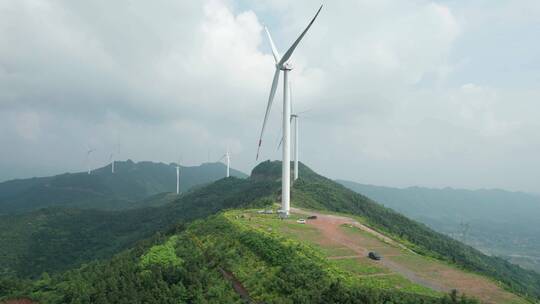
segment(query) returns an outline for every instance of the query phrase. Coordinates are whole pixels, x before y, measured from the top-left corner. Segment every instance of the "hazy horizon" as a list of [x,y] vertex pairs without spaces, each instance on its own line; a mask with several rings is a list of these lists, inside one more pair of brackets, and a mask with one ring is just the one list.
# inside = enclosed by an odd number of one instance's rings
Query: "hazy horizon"
[[[119,159],[177,162],[188,165],[217,161],[229,146],[232,167],[247,173],[255,166],[256,147],[273,73],[273,60],[262,26],[267,24],[281,53],[285,51],[320,5],[311,1],[279,1],[219,0],[160,3],[95,1],[91,2],[4,0],[0,6],[0,180],[84,171],[87,147],[96,149],[92,156],[93,167],[105,165],[113,151]],[[432,188],[497,189],[540,193],[540,160],[540,125],[537,121],[540,96],[540,2],[444,1],[342,1],[325,3],[320,16],[293,56],[293,101],[296,111],[311,110],[300,119],[301,160],[324,176],[369,184],[393,187],[419,186]],[[279,86],[259,160],[281,158],[278,149],[282,94]]]

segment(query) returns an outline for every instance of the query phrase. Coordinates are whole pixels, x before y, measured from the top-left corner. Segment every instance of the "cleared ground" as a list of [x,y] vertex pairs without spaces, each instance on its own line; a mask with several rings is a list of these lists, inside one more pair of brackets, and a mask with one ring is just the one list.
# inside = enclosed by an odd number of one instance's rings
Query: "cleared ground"
[[[333,264],[358,276],[362,285],[380,288],[397,289],[409,292],[430,295],[437,295],[456,289],[461,293],[476,297],[485,303],[529,303],[523,299],[501,288],[494,282],[482,276],[466,272],[440,261],[415,254],[404,246],[362,224],[351,218],[343,216],[325,214],[297,209],[293,209],[294,214],[287,220],[280,220],[273,215],[248,214],[245,220],[252,225],[265,229],[279,232],[290,237],[304,241],[319,248]],[[374,261],[366,257],[370,251],[376,251],[384,257],[381,261]],[[296,223],[296,218],[317,215],[317,220],[308,220],[306,225]]]

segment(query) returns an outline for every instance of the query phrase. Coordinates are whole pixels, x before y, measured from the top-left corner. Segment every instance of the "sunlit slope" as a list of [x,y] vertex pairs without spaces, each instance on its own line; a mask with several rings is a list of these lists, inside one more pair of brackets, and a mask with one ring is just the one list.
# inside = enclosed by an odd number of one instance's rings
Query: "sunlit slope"
[[[77,173],[67,173],[49,177],[22,179],[0,183],[0,214],[8,214],[24,212],[52,206],[60,206],[76,208],[86,208],[112,210],[141,207],[141,200],[159,193],[176,191],[176,165],[170,164],[147,162],[134,162],[129,160],[115,162],[115,174],[111,173],[110,165],[94,170],[91,175],[85,172]],[[220,163],[207,163],[199,166],[189,167],[181,167],[181,177],[180,190],[184,192],[196,186],[207,184],[224,177],[226,173],[226,166]],[[243,178],[248,176],[238,171],[233,169],[230,175]]]
[[[450,264],[431,258],[417,254],[410,250],[406,246],[371,229],[357,220],[345,215],[335,215],[318,213],[299,209],[295,209],[292,219],[286,220],[280,220],[276,217],[271,215],[262,215],[252,212],[245,212],[243,217],[238,218],[244,219],[246,224],[268,231],[272,231],[315,247],[327,258],[330,263],[353,276],[361,286],[391,290],[396,290],[424,295],[431,295],[435,296],[455,290],[481,300],[485,303],[527,303],[529,302],[507,291],[493,281],[485,277],[458,269]],[[382,260],[376,261],[369,259],[367,254],[373,250],[382,256]],[[305,219],[309,215],[316,215],[317,219],[307,220],[307,224],[300,224],[295,221],[300,217]]]
[[[317,174],[306,166],[300,163],[300,179],[295,182],[292,191],[292,205],[297,207],[346,213],[362,217],[369,226],[405,244],[417,253],[445,261],[467,270],[481,274],[503,283],[505,287],[516,293],[536,299],[540,299],[540,274],[533,271],[525,270],[500,258],[488,256],[475,249],[427,227],[377,203],[329,179]],[[254,175],[264,178],[263,172],[267,172],[274,178],[278,178],[280,162],[264,162],[252,171]]]

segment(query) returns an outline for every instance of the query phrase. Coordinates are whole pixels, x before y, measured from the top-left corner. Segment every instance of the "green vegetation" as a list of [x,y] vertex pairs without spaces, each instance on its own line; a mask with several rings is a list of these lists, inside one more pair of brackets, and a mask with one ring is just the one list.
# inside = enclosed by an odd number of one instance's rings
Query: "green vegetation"
[[179,267],[183,264],[183,260],[176,255],[175,249],[175,245],[178,239],[178,236],[173,236],[162,245],[156,245],[150,248],[150,250],[141,257],[140,263],[141,267],[147,269],[151,267],[157,266],[166,268],[171,267]]
[[[320,243],[318,247],[307,245],[304,241],[317,239],[317,232],[307,227],[276,220],[261,223],[243,213],[248,211],[234,210],[212,216],[221,210],[270,206],[279,192],[279,162],[264,162],[253,170],[251,179],[228,178],[190,191],[171,203],[152,208],[117,211],[47,209],[8,218],[12,221],[0,220],[0,266],[3,272],[0,281],[0,299],[27,296],[42,303],[241,303],[241,298],[231,286],[231,282],[240,282],[254,302],[277,303],[476,303],[454,294],[441,298],[439,294],[393,274],[385,274],[380,278],[358,275],[378,271],[372,267],[344,268],[350,261],[329,261],[326,256],[340,252],[346,255],[344,248],[332,248]],[[502,260],[485,256],[481,253],[394,212],[319,175],[301,164],[301,179],[295,182],[293,190],[293,204],[308,208],[355,214],[362,221],[374,228],[404,242],[419,253],[446,261],[504,282],[510,290],[539,299],[540,282],[536,276]],[[30,282],[23,278],[36,278]]]
[[[93,171],[90,175],[85,172],[79,173],[69,173],[48,177],[14,180],[0,183],[0,215],[25,212],[53,206],[94,209],[115,210],[153,206],[168,203],[169,199],[161,199],[154,197],[148,201],[148,197],[165,192],[176,192],[176,165],[159,163],[145,162],[135,163],[129,160],[124,162],[119,161],[115,163],[115,174],[111,173],[110,165]],[[193,167],[181,167],[181,178],[180,191],[185,192],[194,187],[204,185],[224,177],[226,168],[222,163],[208,163]],[[231,170],[231,175],[243,178],[248,177],[239,171]]]
[[[285,236],[300,243],[308,248],[315,249],[317,256],[322,257],[330,262],[325,263],[325,267],[336,266],[333,271],[338,271],[342,273],[348,273],[347,277],[352,281],[355,288],[363,287],[377,289],[400,290],[400,292],[411,293],[424,296],[439,297],[442,295],[427,288],[413,283],[401,276],[396,274],[388,274],[388,270],[372,264],[365,258],[361,258],[366,262],[362,263],[357,263],[362,259],[342,259],[340,257],[357,255],[357,253],[346,247],[338,247],[334,244],[320,244],[319,241],[324,238],[318,234],[318,230],[312,226],[308,225],[300,225],[296,223],[297,216],[293,214],[289,219],[281,220],[275,216],[259,215],[253,212],[240,211],[236,212],[229,212],[234,214],[237,222],[249,227],[265,232],[273,234],[277,237]],[[367,276],[356,277],[354,274],[386,274],[384,275],[371,277]],[[340,259],[332,260],[327,258],[339,257]],[[234,217],[229,214],[228,218]]]
[[510,192],[496,189],[490,190],[468,190],[447,188],[439,189],[412,187],[401,189],[360,184],[348,181],[339,180],[338,182],[350,189],[366,196],[413,219],[421,222],[440,232],[466,243],[490,255],[501,256],[528,269],[535,270],[540,273],[540,225],[534,225],[540,217],[540,196],[518,192]]
[[[502,259],[497,257],[488,256],[473,248],[440,233],[436,232],[424,225],[409,219],[402,215],[390,209],[384,207],[364,196],[354,192],[331,180],[316,174],[305,166],[301,164],[301,178],[295,182],[293,190],[293,203],[302,207],[354,214],[359,216],[372,227],[382,232],[406,243],[418,253],[450,262],[470,271],[485,275],[503,283],[507,289],[524,296],[540,300],[540,274],[533,271],[525,270]],[[280,165],[275,162],[274,166]]]
[[[5,296],[12,297],[27,296],[41,303],[242,303],[222,272],[231,273],[249,293],[251,300],[257,303],[452,303],[477,303],[472,300],[454,294],[442,298],[376,287],[361,286],[356,278],[329,263],[318,251],[299,242],[262,229],[252,227],[240,211],[233,211],[190,224],[187,228],[176,231],[173,236],[158,236],[105,262],[95,262],[51,278],[47,276],[32,283],[21,282],[16,292],[10,291]],[[184,262],[173,266],[169,263],[151,263],[142,267],[149,254],[159,252],[168,257],[171,253],[172,245],[175,256]]]
[[362,258],[348,258],[332,260],[331,263],[338,267],[342,269],[346,269],[351,272],[356,274],[363,275],[381,274],[388,273],[388,270],[384,268],[371,264],[366,261],[368,258],[364,257]]
[[175,201],[161,207],[116,211],[86,210],[58,208],[45,209],[21,215],[0,217],[0,276],[38,277],[42,272],[53,273],[66,270],[91,260],[107,258],[120,251],[128,248],[139,240],[149,237],[159,231],[163,231],[176,224],[207,216],[225,209],[242,207],[253,204],[261,205],[267,202],[264,197],[272,194],[275,188],[274,183],[266,181],[257,182],[231,177],[187,193]]

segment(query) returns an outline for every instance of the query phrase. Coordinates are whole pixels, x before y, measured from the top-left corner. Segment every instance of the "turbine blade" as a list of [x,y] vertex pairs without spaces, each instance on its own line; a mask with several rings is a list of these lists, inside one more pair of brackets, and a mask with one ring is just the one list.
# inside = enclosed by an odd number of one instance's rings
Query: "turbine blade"
[[256,160],[258,160],[258,158],[262,142],[263,135],[266,127],[266,125],[272,105],[273,101],[276,91],[279,80],[280,74],[280,69],[276,68],[272,84],[270,93],[266,110],[262,128],[261,131],[259,139],[258,147],[257,151]]
[[276,63],[277,63],[280,61],[280,57],[279,53],[276,48],[272,38],[269,31],[267,27],[265,26],[264,28],[266,32],[268,38],[271,46],[272,52],[274,58]]
[[280,60],[278,64],[280,67],[284,65],[289,59],[297,46],[306,33],[312,25],[320,12],[323,6],[321,4],[321,6],[311,21],[306,28],[297,39],[293,44],[286,52]]

